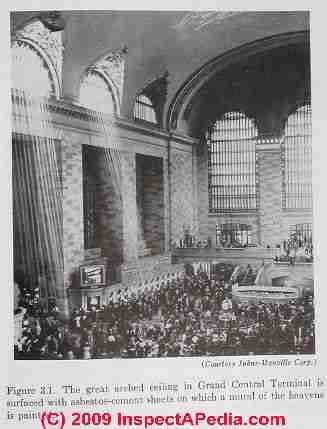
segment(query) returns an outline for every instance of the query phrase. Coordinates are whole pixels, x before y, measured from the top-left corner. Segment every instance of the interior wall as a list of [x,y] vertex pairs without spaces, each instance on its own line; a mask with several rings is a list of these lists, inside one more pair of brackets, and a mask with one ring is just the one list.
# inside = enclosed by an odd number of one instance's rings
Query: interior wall
[[176,148],[171,148],[170,161],[171,204],[171,243],[179,243],[179,240],[183,238],[185,229],[188,229],[192,235],[197,235],[198,228],[197,217],[196,197],[197,191],[196,174],[196,170],[194,167],[192,147],[181,150],[175,147]]
[[164,203],[164,187],[163,164],[163,159],[137,154],[136,153],[137,189],[137,202],[139,222],[139,233],[138,235],[142,245],[151,252],[152,255],[163,253],[165,246]]
[[61,143],[62,151],[62,171],[63,193],[63,242],[64,264],[64,276],[62,305],[68,315],[68,291],[71,286],[75,286],[79,287],[79,268],[84,260],[84,240],[83,217],[83,176],[82,153],[82,145],[86,138],[80,133],[64,130]]
[[200,240],[206,240],[209,236],[214,244],[216,241],[216,224],[231,223],[244,223],[252,226],[252,237],[253,243],[259,244],[265,246],[274,246],[289,238],[290,227],[298,223],[312,223],[312,212],[309,210],[286,210],[282,208],[282,185],[281,152],[280,146],[272,150],[269,146],[259,150],[257,145],[257,171],[258,177],[257,210],[253,212],[245,212],[217,213],[213,214],[209,213],[208,196],[208,156],[205,146],[198,151],[198,183],[199,193],[198,205]]
[[[288,238],[290,226],[296,217],[296,223],[311,222],[313,218],[309,210],[292,213],[282,208],[282,149],[279,142],[284,133],[284,127],[288,116],[300,106],[311,101],[310,66],[309,46],[307,42],[301,42],[257,54],[238,62],[236,57],[234,63],[218,73],[200,89],[185,111],[185,118],[188,122],[189,128],[195,135],[199,134],[201,141],[197,151],[198,209],[200,240],[206,240],[209,236],[214,244],[216,240],[216,224],[233,222],[251,224],[253,242],[267,246],[273,246]],[[258,130],[258,138],[256,144],[257,204],[257,211],[238,211],[209,214],[208,188],[208,158],[207,147],[204,135],[209,126],[223,114],[230,111],[242,111],[255,122]],[[267,140],[268,144],[260,144]]]
[[[104,153],[107,149],[83,145],[85,163],[83,174],[88,176],[88,184],[91,185],[95,193],[95,247],[101,249],[101,254],[108,258],[110,270],[113,276],[116,270],[123,262],[123,224],[121,186],[121,177],[115,177],[115,172],[112,171],[112,165],[108,163],[108,154]],[[114,152],[113,157],[118,156]]]

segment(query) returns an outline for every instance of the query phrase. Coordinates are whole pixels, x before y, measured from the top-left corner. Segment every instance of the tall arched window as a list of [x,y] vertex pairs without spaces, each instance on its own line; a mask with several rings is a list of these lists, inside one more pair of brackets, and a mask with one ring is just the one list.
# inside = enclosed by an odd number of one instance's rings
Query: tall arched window
[[55,80],[52,74],[48,63],[37,47],[31,42],[24,40],[14,40],[11,47],[12,75],[12,88],[22,90],[28,95],[33,96],[37,96],[48,97],[52,95],[56,95],[57,90],[56,89]]
[[114,114],[116,111],[115,104],[111,88],[105,79],[102,74],[95,70],[90,70],[86,75],[83,80],[81,85],[80,92],[79,102],[83,106],[101,113],[110,114]]
[[156,124],[157,122],[155,110],[153,104],[149,98],[143,94],[139,94],[141,95],[138,95],[135,101],[134,108],[134,119],[141,120],[152,123]]
[[209,184],[209,212],[249,210],[256,209],[256,183],[255,140],[258,134],[254,121],[246,117],[243,113],[237,112],[228,112],[223,115],[209,130],[207,134],[208,156]]
[[312,206],[312,162],[311,145],[312,141],[311,116],[311,105],[304,105],[298,109],[288,117],[285,128],[284,151],[284,169],[283,167],[284,183],[283,204],[285,209],[310,209]]

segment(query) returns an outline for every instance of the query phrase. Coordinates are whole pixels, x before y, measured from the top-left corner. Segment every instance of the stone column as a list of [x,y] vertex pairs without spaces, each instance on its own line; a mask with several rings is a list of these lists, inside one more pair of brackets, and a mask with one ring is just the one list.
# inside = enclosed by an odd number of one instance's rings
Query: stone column
[[192,182],[193,192],[194,203],[193,206],[193,233],[197,239],[199,236],[199,222],[198,203],[199,199],[198,184],[198,173],[197,152],[197,145],[193,145],[192,148],[192,174],[193,184]]
[[122,190],[123,212],[123,249],[124,263],[127,263],[137,259],[138,255],[138,232],[137,213],[136,190],[136,160],[135,153],[125,152],[121,152],[122,174]]
[[[204,241],[209,235],[208,217],[209,209],[208,182],[208,150],[206,142],[201,142],[197,149],[197,171],[198,193],[197,208],[198,212],[199,232],[199,238]],[[212,237],[213,243],[215,243],[214,237]]]
[[256,147],[257,155],[258,189],[259,221],[259,240],[261,245],[265,246],[269,245],[273,247],[280,243],[281,239],[282,211],[282,182],[281,159],[281,148],[280,143],[273,140],[273,142],[267,142],[259,140]]
[[195,201],[194,202],[193,187],[193,179],[192,175],[193,171],[192,148],[186,148],[186,150],[181,150],[172,146],[171,151],[171,204],[171,236],[172,242],[178,242],[184,235],[184,228],[188,228],[191,234],[194,234],[194,217],[193,213]]
[[63,250],[64,262],[63,287],[60,288],[58,305],[60,309],[64,314],[68,315],[68,290],[75,278],[78,278],[79,267],[82,263],[84,259],[84,227],[83,204],[83,181],[82,158],[82,147],[81,136],[75,133],[65,132],[61,144],[62,148],[61,152],[62,156],[62,175],[63,197]]
[[168,159],[164,157],[163,162],[163,170],[164,192],[164,227],[165,243],[164,247],[165,253],[171,252],[170,233],[170,193],[169,172],[169,168]]

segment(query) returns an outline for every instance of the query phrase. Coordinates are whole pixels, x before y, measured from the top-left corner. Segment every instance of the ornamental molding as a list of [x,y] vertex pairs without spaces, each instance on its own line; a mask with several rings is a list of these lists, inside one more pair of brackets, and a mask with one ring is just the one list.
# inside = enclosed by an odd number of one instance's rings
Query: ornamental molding
[[[75,129],[79,131],[87,132],[91,135],[101,135],[110,132],[116,127],[125,130],[134,131],[140,135],[154,137],[158,138],[162,141],[170,142],[171,148],[184,150],[188,146],[187,152],[190,152],[191,147],[197,143],[197,140],[189,136],[176,133],[169,133],[166,131],[151,127],[146,126],[127,119],[119,118],[115,115],[101,114],[85,107],[68,103],[62,100],[43,98],[28,98],[22,90],[12,89],[12,101],[13,129],[21,127],[27,132],[34,131],[29,128],[32,122],[35,129],[50,130],[59,127],[62,129]],[[20,107],[27,105],[28,109]]]
[[24,91],[12,89],[12,131],[19,132],[24,134],[53,136],[65,129],[73,130],[92,135],[107,135],[111,134],[115,127],[116,119],[114,116],[106,115],[100,115],[96,112],[82,107],[67,104],[60,100],[37,97],[32,98],[25,95]]
[[285,136],[283,135],[261,135],[256,138],[256,142],[259,144],[279,144],[283,143]]
[[87,68],[84,76],[87,76],[88,73],[99,72],[105,75],[109,82],[114,87],[113,89],[117,91],[119,100],[121,101],[122,97],[124,80],[125,64],[125,56],[128,51],[127,47],[123,47],[123,48],[109,53],[103,58],[99,60]]
[[49,113],[63,115],[72,118],[78,119],[83,121],[92,122],[100,122],[100,117],[98,113],[89,109],[83,107],[70,104],[66,103],[62,100],[51,99],[41,98],[30,98],[25,95],[24,91],[15,89],[12,89],[12,102],[14,109],[14,113],[17,105],[18,107],[22,104],[22,100],[26,100],[23,102],[28,105],[34,105],[38,106],[38,110],[41,110],[41,105],[43,110]]
[[22,40],[31,41],[41,49],[41,51],[45,52],[52,63],[53,68],[54,67],[57,74],[56,78],[58,79],[59,85],[61,88],[62,78],[62,73],[63,59],[64,47],[62,37],[62,31],[51,31],[39,20],[38,20],[26,25],[23,29],[17,30],[14,36],[12,42],[16,40]]

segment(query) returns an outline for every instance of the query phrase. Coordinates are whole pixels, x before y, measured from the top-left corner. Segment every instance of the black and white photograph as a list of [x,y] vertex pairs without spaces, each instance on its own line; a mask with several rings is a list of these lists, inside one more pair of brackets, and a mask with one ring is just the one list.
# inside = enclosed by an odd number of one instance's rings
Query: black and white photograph
[[12,211],[13,236],[13,356],[15,360],[67,360],[297,355],[316,354],[315,325],[312,165],[312,124],[310,42],[310,13],[306,11],[223,11],[89,10],[12,11],[10,15],[11,33]]

